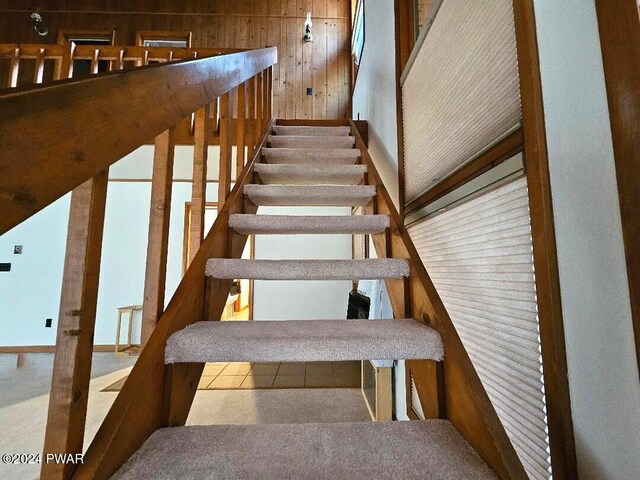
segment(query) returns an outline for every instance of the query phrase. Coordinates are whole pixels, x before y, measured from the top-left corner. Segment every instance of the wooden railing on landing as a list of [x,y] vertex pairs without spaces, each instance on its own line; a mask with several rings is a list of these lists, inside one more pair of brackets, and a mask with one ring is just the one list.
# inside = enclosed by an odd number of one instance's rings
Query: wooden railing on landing
[[[205,105],[268,68],[277,61],[275,47],[244,52],[147,66],[127,71],[116,71],[79,80],[69,79],[34,88],[7,90],[0,93],[0,169],[4,178],[0,190],[0,235],[68,192],[106,169],[113,163]],[[62,71],[67,72],[68,65],[62,65]]]
[[410,264],[410,277],[403,284],[387,281],[387,288],[396,318],[413,318],[437,330],[442,336],[445,352],[445,362],[423,361],[407,361],[407,366],[413,376],[425,416],[432,419],[447,418],[502,479],[526,479],[527,475],[478,376],[450,318],[434,286],[394,204],[374,164],[356,123],[349,121],[351,132],[356,138],[356,147],[362,152],[362,162],[367,165],[366,183],[376,186],[377,194],[372,204],[373,213],[389,215],[391,223],[388,231],[372,236],[378,258],[407,258]]

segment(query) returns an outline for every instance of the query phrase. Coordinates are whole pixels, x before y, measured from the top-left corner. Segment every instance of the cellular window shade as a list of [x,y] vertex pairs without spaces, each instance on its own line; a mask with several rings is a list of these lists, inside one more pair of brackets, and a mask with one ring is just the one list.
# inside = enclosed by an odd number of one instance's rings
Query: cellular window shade
[[408,231],[434,283],[488,394],[530,478],[535,479],[551,479],[551,471],[537,308],[528,198],[526,179],[521,178],[410,226]]
[[467,1],[463,0],[443,0],[435,18],[404,79],[402,88],[405,182],[406,201],[410,202],[458,169],[479,153],[500,139],[521,122],[521,111],[512,0]]

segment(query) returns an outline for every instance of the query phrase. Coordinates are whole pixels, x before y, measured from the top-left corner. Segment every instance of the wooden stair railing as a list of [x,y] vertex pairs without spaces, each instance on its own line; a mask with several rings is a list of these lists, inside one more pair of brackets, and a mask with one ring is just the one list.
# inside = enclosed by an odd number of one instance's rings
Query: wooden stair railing
[[405,258],[410,261],[411,274],[403,285],[387,281],[387,288],[396,318],[413,318],[437,330],[441,334],[444,344],[445,362],[423,361],[407,361],[407,368],[414,378],[424,413],[426,418],[446,418],[451,422],[495,472],[503,479],[524,479],[528,478],[513,446],[486,392],[447,312],[434,286],[394,204],[375,166],[356,123],[350,120],[351,134],[356,137],[356,148],[360,148],[362,162],[367,165],[366,183],[377,186],[377,193],[372,206],[375,214],[388,214],[392,222],[387,232],[372,236],[378,257]]
[[204,274],[206,261],[210,258],[240,258],[248,237],[239,234],[228,227],[229,216],[237,213],[254,213],[258,208],[244,198],[243,191],[244,185],[253,182],[253,167],[260,159],[260,152],[274,119],[267,119],[265,128],[251,157],[237,179],[234,187],[205,239],[186,272],[167,308],[157,325],[85,455],[83,464],[78,466],[73,479],[97,479],[108,478],[135,452],[154,431],[161,427],[184,425],[203,369],[204,364],[176,364],[165,369],[164,350],[167,338],[173,333],[201,319],[220,320],[232,283],[228,280],[207,280]]
[[[113,163],[205,105],[265,70],[278,61],[275,47],[243,52],[146,66],[127,71],[115,71],[78,80],[70,79],[31,88],[5,90],[0,93],[0,169],[3,181],[0,187],[0,234],[4,233],[76,187],[106,170]],[[61,68],[63,72],[71,67],[68,55]]]

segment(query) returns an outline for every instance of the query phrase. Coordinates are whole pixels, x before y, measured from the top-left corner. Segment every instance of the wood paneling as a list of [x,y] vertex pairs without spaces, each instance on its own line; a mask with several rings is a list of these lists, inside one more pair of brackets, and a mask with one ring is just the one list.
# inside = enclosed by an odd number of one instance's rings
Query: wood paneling
[[[278,0],[191,2],[142,0],[134,2],[119,0],[110,1],[88,0],[77,2],[58,0],[45,1],[38,4],[49,30],[49,36],[39,37],[31,26],[29,15],[33,9],[31,2],[0,0],[0,43],[55,43],[59,29],[80,29],[105,30],[115,29],[115,45],[135,45],[136,31],[191,31],[193,47],[258,48],[266,45],[278,47],[279,62],[274,68],[274,115],[278,118],[343,118],[350,114],[351,57],[350,52],[351,21],[349,0]],[[314,42],[308,43],[302,41],[306,11],[312,12]],[[307,87],[313,88],[313,95],[307,95]]]

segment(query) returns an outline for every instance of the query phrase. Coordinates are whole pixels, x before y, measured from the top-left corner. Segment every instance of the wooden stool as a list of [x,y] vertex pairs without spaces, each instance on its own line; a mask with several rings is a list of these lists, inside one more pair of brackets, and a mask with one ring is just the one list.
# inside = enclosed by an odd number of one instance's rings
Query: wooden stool
[[[142,305],[132,305],[128,306],[116,308],[118,311],[117,328],[115,346],[115,355],[129,355],[138,353],[139,349],[139,345],[132,345],[131,341],[132,339],[132,330],[135,312],[142,311]],[[127,344],[121,349],[120,341],[120,337],[123,314],[128,314]]]

